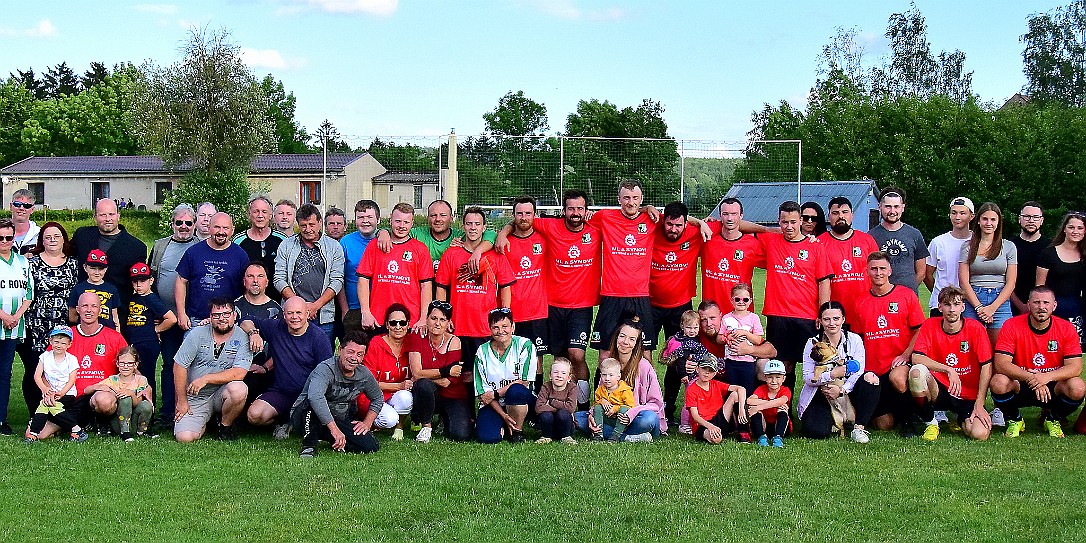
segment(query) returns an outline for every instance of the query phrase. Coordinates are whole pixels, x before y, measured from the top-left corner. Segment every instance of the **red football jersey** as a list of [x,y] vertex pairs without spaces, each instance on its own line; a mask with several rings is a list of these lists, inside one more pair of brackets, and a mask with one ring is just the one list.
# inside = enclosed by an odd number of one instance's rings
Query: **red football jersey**
[[673,308],[689,303],[696,294],[697,262],[703,241],[699,229],[688,223],[678,240],[672,242],[665,237],[663,227],[658,229],[652,252],[649,291],[651,305],[663,308]]
[[831,282],[831,299],[842,303],[846,311],[846,320],[857,314],[856,305],[866,291],[870,290],[870,284],[866,274],[867,256],[871,253],[879,250],[876,241],[867,233],[853,230],[850,236],[843,240],[838,239],[829,232],[824,233],[818,237],[819,242],[823,245],[834,276]]
[[509,247],[505,254],[516,281],[512,288],[512,303],[516,310],[513,315],[516,322],[522,322],[546,318],[548,314],[548,294],[544,267],[546,260],[546,243],[542,234],[534,230],[531,235],[524,238],[517,237],[515,234],[508,236]]
[[[942,317],[931,317],[921,326],[914,347],[914,353],[922,354],[935,361],[951,367],[958,374],[962,387],[960,399],[972,401],[977,400],[981,365],[992,362],[992,351],[990,341],[985,328],[980,322],[974,319],[963,318],[964,324],[963,329],[954,334],[947,334],[942,327]],[[949,389],[950,383],[947,373],[932,371],[933,377]]]
[[[790,407],[792,399],[792,392],[788,387],[782,386],[779,390],[776,397],[769,399],[769,390],[767,385],[763,384],[758,386],[750,397],[756,397],[765,400],[773,400],[777,398],[784,397],[788,398],[788,403],[785,405]],[[768,409],[760,411],[764,416],[767,426],[775,425],[779,409]]]
[[593,214],[588,223],[599,229],[602,237],[602,295],[616,297],[644,297],[649,295],[650,261],[657,224],[651,221],[647,213],[641,213],[633,219],[627,218],[619,209],[602,209]]
[[852,322],[854,331],[862,335],[866,353],[866,370],[881,376],[890,371],[893,359],[905,352],[912,338],[913,333],[923,324],[926,318],[917,296],[911,289],[895,284],[887,294],[880,296],[873,296],[869,291],[862,296],[856,305],[858,314]]
[[431,288],[420,284],[434,280],[433,267],[429,250],[422,242],[412,238],[394,245],[389,253],[385,253],[378,248],[376,243],[369,243],[357,268],[357,275],[367,278],[370,282],[370,310],[378,324],[383,326],[386,311],[389,306],[397,302],[405,305],[411,313],[409,321],[418,321],[421,311],[421,288]]
[[578,308],[591,307],[598,304],[600,295],[601,267],[601,237],[597,228],[587,224],[578,233],[568,230],[563,219],[546,219],[536,218],[533,223],[536,231],[542,233],[546,240],[546,268],[545,277],[550,305],[563,308]]
[[96,384],[106,378],[117,374],[116,358],[119,351],[128,344],[119,332],[111,328],[104,327],[93,336],[84,335],[77,326],[72,326],[74,338],[70,345],[68,352],[74,356],[79,364],[74,387],[77,395],[82,395],[86,387]]
[[[702,331],[699,330],[699,340],[707,350],[719,359],[725,358],[726,352],[726,344],[718,343],[708,336]],[[685,371],[685,368],[680,368],[680,371]]]
[[745,234],[735,240],[726,240],[720,234],[720,222],[710,221],[710,228],[714,229],[714,235],[708,242],[704,243],[701,250],[702,280],[702,300],[711,300],[716,302],[724,315],[732,311],[731,290],[738,283],[752,284],[753,270],[758,267],[765,267],[765,254],[759,241],[753,235]]
[[478,274],[464,281],[457,278],[459,268],[469,260],[472,252],[463,247],[451,247],[445,253],[440,261],[436,281],[438,285],[448,289],[449,301],[453,306],[453,320],[457,335],[472,337],[489,337],[488,312],[498,307],[498,294],[500,288],[514,285],[515,279],[506,258],[492,250],[485,253],[480,261]]
[[[709,383],[709,390],[704,390],[695,382],[689,383],[686,389],[684,406],[687,408],[696,407],[700,417],[705,420],[710,420],[723,408],[725,396],[728,392],[728,385],[713,378]],[[691,418],[690,423],[692,432],[697,432],[700,425]]]
[[1066,359],[1080,357],[1082,353],[1077,332],[1071,323],[1059,317],[1051,316],[1051,323],[1047,330],[1037,331],[1031,327],[1028,313],[1010,318],[1002,328],[996,342],[995,352],[1010,355],[1016,365],[1032,373],[1044,373],[1060,369]]
[[[378,383],[399,383],[404,381],[408,378],[409,370],[407,342],[406,337],[401,349],[399,359],[395,356],[386,340],[384,334],[372,339],[363,360],[363,364],[373,375]],[[384,400],[388,401],[392,396],[394,392],[383,391]]]
[[817,311],[819,303],[818,292],[818,280],[832,277],[833,273],[825,254],[825,250],[820,243],[805,236],[797,241],[787,241],[781,233],[763,233],[758,235],[758,239],[762,244],[766,257],[766,284],[763,314],[768,315],[813,320],[817,319]]

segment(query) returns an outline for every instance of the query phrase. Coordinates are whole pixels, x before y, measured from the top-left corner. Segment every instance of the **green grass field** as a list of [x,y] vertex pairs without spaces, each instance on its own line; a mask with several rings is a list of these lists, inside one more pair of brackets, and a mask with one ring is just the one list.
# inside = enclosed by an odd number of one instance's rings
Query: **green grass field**
[[[788,438],[784,451],[731,442],[709,447],[677,434],[646,445],[595,444],[583,440],[576,446],[455,444],[437,438],[427,446],[380,436],[382,451],[368,456],[342,455],[323,448],[317,459],[298,459],[298,437],[281,443],[253,433],[232,444],[208,440],[185,446],[166,437],[126,444],[117,439],[93,438],[82,445],[55,441],[25,446],[18,437],[0,439],[0,487],[5,488],[0,520],[9,541],[374,541],[421,540],[619,541],[640,540],[759,541],[1078,541],[1086,529],[1080,505],[1086,501],[1086,440],[1076,435],[1058,441],[1038,432],[1034,410],[1027,410],[1027,434],[1013,442],[999,435],[979,444],[948,431],[935,443],[901,439],[896,433],[874,433],[870,444],[860,446],[839,438],[820,442]],[[28,419],[16,384],[11,395],[12,425],[19,431]],[[13,383],[19,383],[22,365],[17,361]],[[759,273],[754,291],[763,292]]]

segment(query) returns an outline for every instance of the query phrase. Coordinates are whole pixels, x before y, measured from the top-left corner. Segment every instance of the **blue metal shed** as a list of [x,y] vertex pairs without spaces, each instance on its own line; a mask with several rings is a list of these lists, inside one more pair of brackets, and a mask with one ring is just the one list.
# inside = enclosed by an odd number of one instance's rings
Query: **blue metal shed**
[[[877,199],[878,189],[872,180],[853,180],[851,181],[827,181],[805,182],[800,185],[800,197],[797,202],[802,204],[808,201],[818,202],[828,214],[828,203],[830,199],[839,196],[847,197],[853,204],[854,218],[854,228],[861,231],[867,231],[879,222]],[[795,182],[763,182],[761,183],[735,183],[721,199],[732,197],[739,199],[743,205],[745,220],[769,226],[778,225],[778,206],[785,201],[797,199],[797,186]],[[719,219],[719,201],[711,216]]]

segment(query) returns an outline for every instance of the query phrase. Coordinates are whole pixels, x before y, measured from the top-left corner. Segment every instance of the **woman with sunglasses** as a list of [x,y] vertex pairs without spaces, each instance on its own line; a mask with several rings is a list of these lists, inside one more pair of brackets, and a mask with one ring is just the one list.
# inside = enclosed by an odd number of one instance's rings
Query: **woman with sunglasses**
[[68,300],[71,290],[78,281],[78,263],[71,253],[68,234],[58,222],[47,222],[40,229],[35,247],[27,257],[34,285],[33,300],[25,315],[27,338],[17,349],[24,366],[22,390],[29,411],[33,412],[40,398],[40,392],[33,380],[36,361],[49,347],[49,333],[57,325],[67,324]]
[[803,234],[809,237],[816,238],[827,231],[826,216],[822,207],[817,203],[813,201],[808,201],[801,206],[801,230]]
[[[412,390],[414,381],[410,378],[408,356],[405,344],[410,328],[410,312],[403,304],[393,303],[386,311],[384,320],[387,333],[374,337],[370,342],[363,363],[376,379],[383,394],[385,403],[375,422],[376,427],[393,430],[392,438],[398,441],[404,439],[403,424],[403,417],[411,413],[413,406],[413,397]],[[368,409],[368,405],[358,407],[360,412]]]
[[[612,338],[610,345],[611,356],[619,361],[621,368],[620,377],[634,390],[635,406],[624,413],[618,415],[619,420],[627,425],[619,441],[634,442],[651,442],[654,436],[658,436],[667,430],[662,392],[657,374],[652,363],[644,358],[643,329],[636,316],[624,321]],[[602,429],[596,425],[586,410],[575,413],[575,419],[578,429],[590,436],[602,430],[604,438],[609,438],[614,429],[604,424]],[[598,385],[599,369],[597,367],[595,384]]]
[[27,259],[14,250],[15,229],[11,219],[0,219],[0,324],[0,392],[0,435],[11,435],[12,431],[7,421],[12,368],[17,345],[23,342],[26,336],[26,330],[23,316],[30,306],[33,295],[33,279]]
[[426,316],[426,333],[422,335],[409,334],[406,345],[411,376],[415,379],[412,389],[414,405],[411,414],[412,422],[422,426],[415,440],[423,443],[429,442],[432,436],[432,421],[435,413],[440,414],[446,437],[455,441],[465,441],[471,438],[471,395],[467,384],[471,378],[471,372],[465,370],[461,357],[461,342],[451,331],[452,306],[445,301],[437,300],[428,304]]
[[1054,315],[1071,321],[1078,332],[1081,343],[1086,344],[1086,333],[1083,326],[1082,304],[1083,279],[1086,273],[1086,216],[1075,212],[1065,215],[1051,246],[1042,251],[1038,261],[1036,275],[1036,285],[1046,285],[1054,291],[1056,298],[1056,307]]

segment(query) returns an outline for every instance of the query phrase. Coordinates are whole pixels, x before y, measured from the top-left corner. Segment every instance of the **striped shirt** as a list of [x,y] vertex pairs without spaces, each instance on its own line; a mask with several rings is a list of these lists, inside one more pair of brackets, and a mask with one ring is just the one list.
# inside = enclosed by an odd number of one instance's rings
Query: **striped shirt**
[[[10,259],[0,258],[0,310],[13,315],[24,301],[33,299],[33,281],[28,260],[23,256],[13,251]],[[21,318],[17,326],[9,329],[5,326],[0,326],[0,340],[23,339],[26,335],[25,319]]]
[[500,355],[495,352],[490,341],[480,346],[475,357],[474,385],[476,396],[480,396],[486,392],[495,390],[505,386],[516,380],[535,381],[536,375],[537,353],[532,341],[526,338],[514,335],[508,349]]

